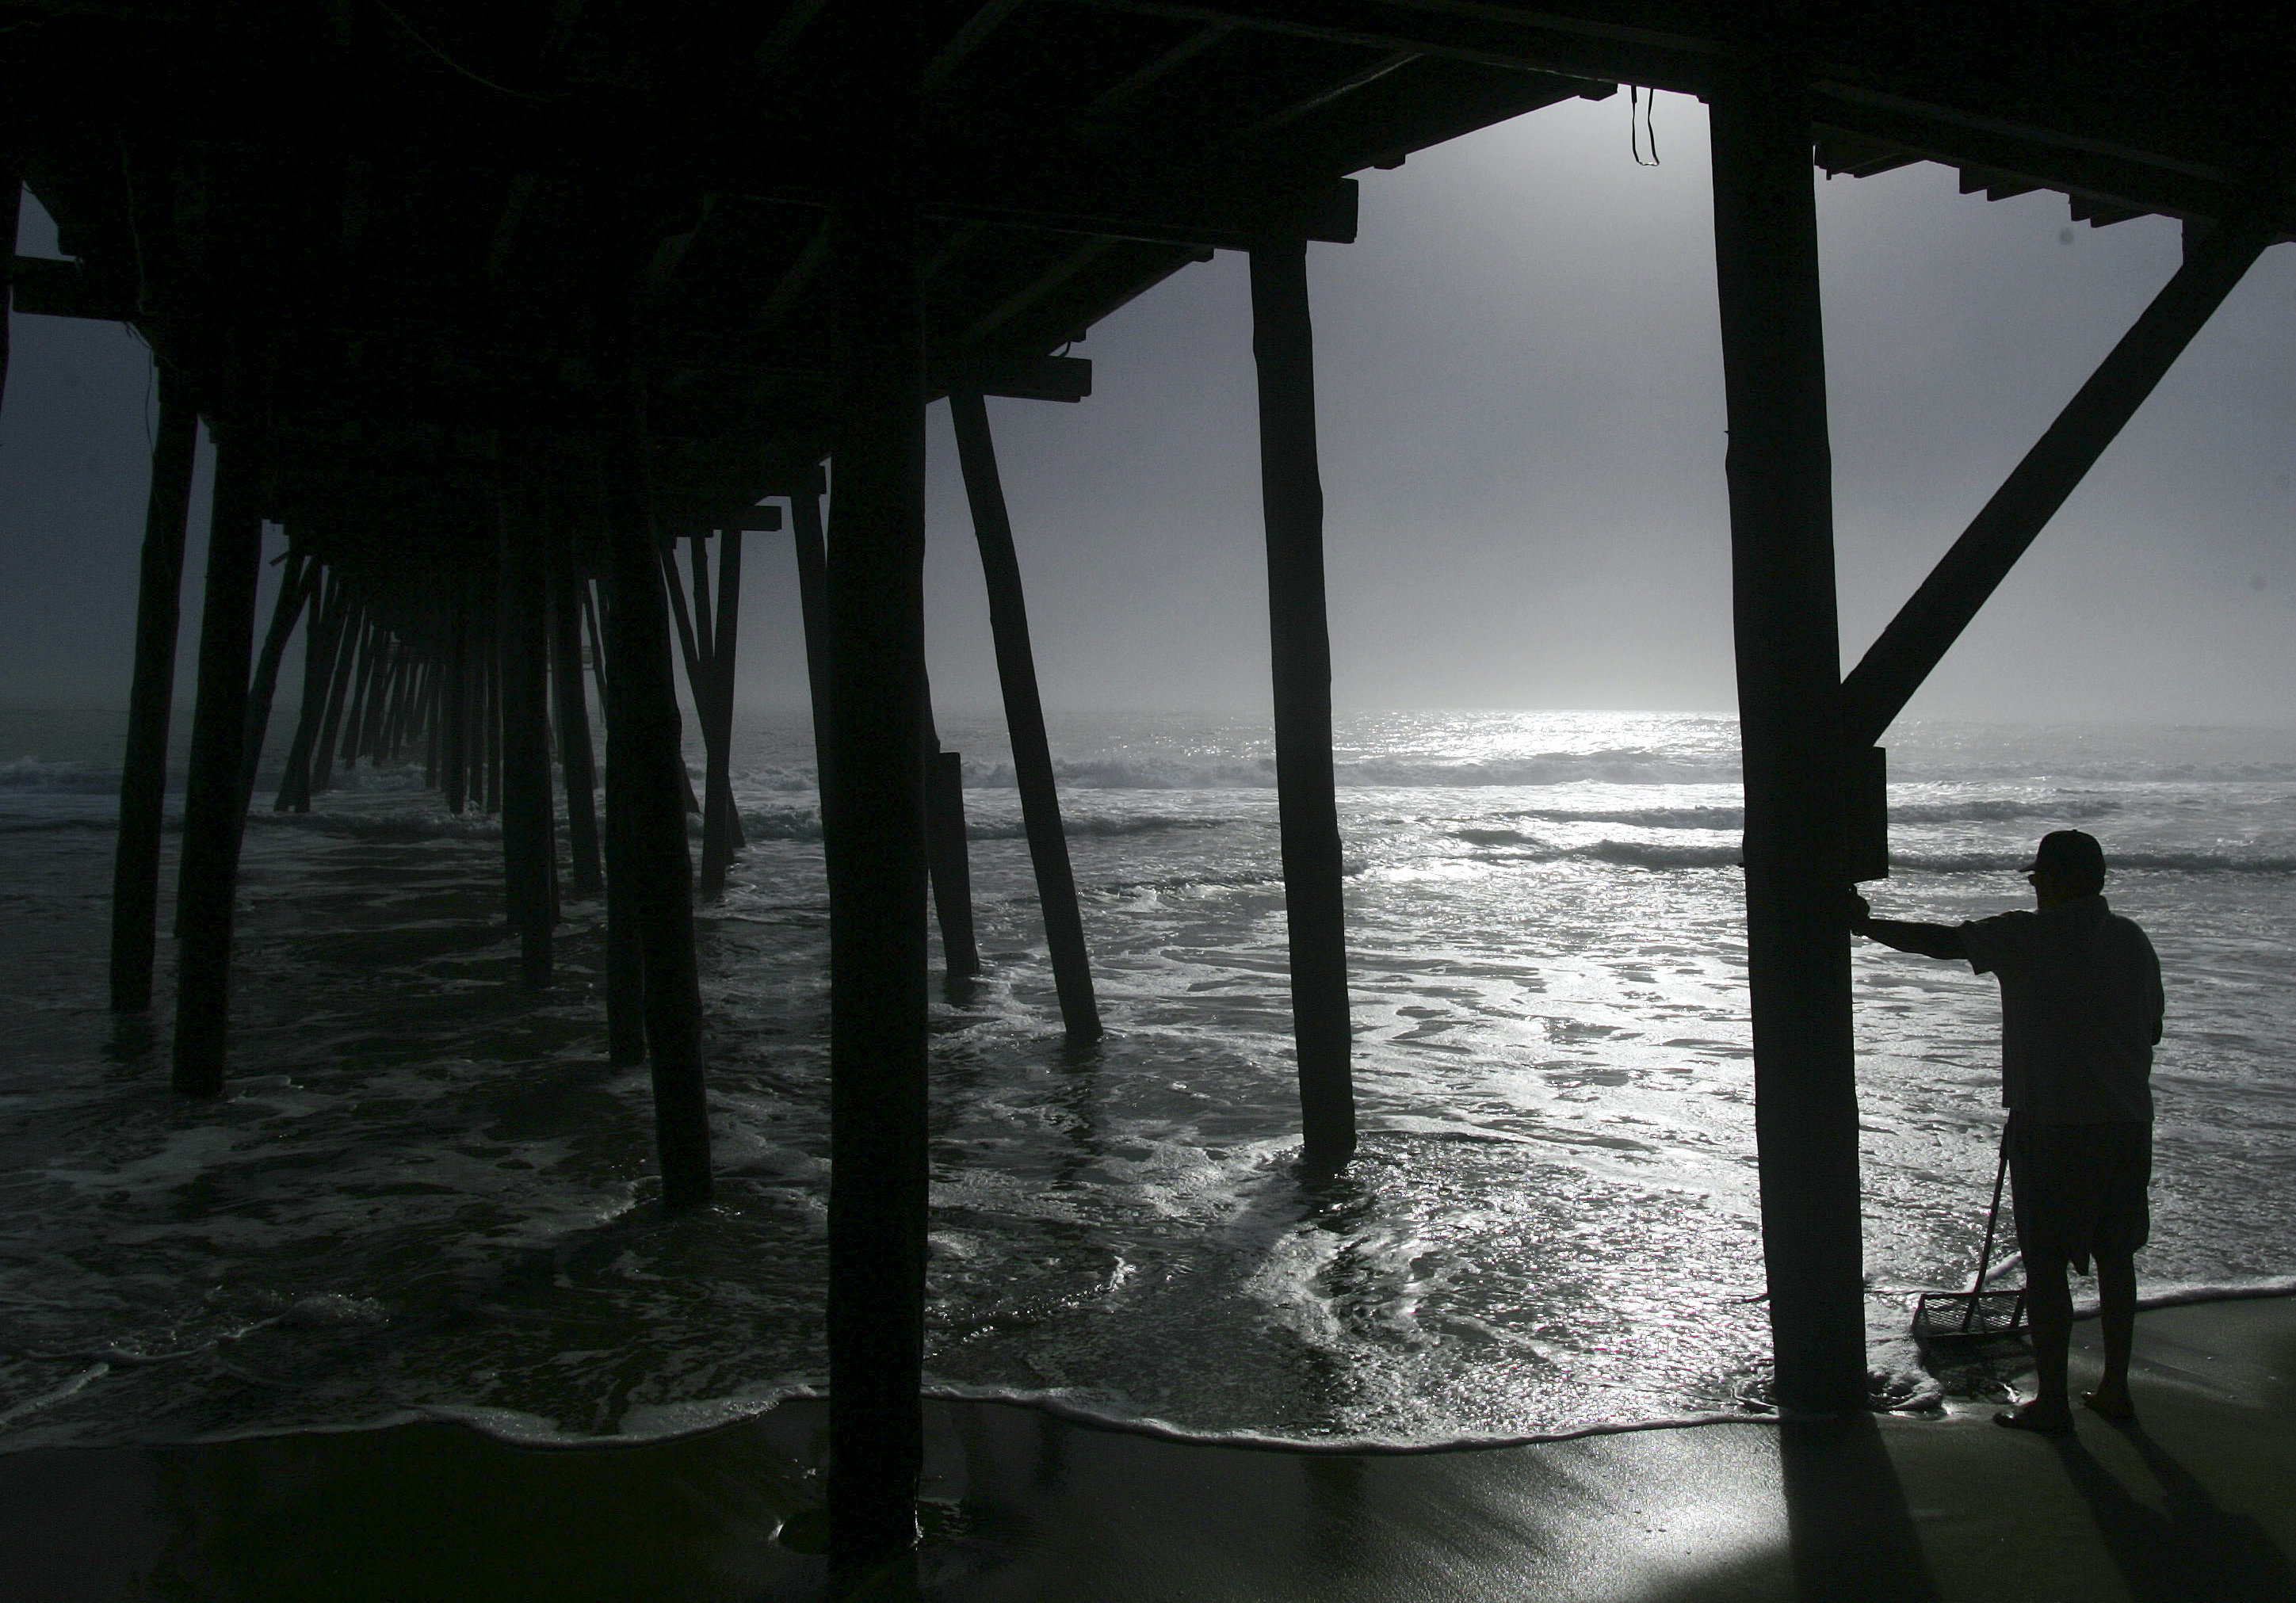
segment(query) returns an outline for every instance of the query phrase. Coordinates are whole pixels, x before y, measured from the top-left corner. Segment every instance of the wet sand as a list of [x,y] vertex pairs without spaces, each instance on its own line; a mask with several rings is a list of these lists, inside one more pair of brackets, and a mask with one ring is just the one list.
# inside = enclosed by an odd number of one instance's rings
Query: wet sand
[[[2083,1418],[2074,1440],[2057,1443],[1994,1428],[1989,1407],[1957,1406],[1947,1416],[1799,1424],[1754,1420],[1632,1431],[1521,1447],[1390,1455],[1316,1453],[1184,1444],[1069,1422],[1010,1403],[937,1403],[929,1408],[928,1540],[915,1564],[922,1596],[951,1599],[1259,1600],[1777,1599],[2073,1599],[2241,1603],[2296,1597],[2296,1298],[2149,1310],[2139,1321],[2136,1427]],[[700,1436],[625,1447],[520,1448],[447,1423],[168,1448],[37,1451],[0,1457],[0,1598],[51,1603],[91,1599],[650,1599],[660,1603],[816,1599],[825,1585],[817,1506],[823,1406],[802,1403]],[[2077,1332],[2076,1378],[2095,1371],[2094,1324]]]

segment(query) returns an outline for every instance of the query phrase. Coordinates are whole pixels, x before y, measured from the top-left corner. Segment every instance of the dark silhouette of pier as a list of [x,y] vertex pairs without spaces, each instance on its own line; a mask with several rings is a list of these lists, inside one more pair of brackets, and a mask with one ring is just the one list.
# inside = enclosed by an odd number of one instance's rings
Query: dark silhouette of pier
[[[952,398],[1063,1023],[1079,1041],[1100,1032],[984,396],[1080,402],[1091,371],[1064,348],[1105,315],[1215,249],[1250,253],[1284,873],[1306,1168],[1344,1166],[1355,1138],[1306,248],[1353,238],[1356,174],[1483,126],[1627,84],[1700,95],[1710,110],[1746,795],[1745,855],[1763,1214],[1780,1403],[1815,1415],[1862,1408],[1866,1388],[1845,883],[1887,871],[1879,740],[1891,719],[2251,264],[2295,221],[2286,157],[2296,23],[2245,5],[1818,7],[1579,0],[843,0],[451,5],[437,0],[6,0],[2,195],[37,194],[70,261],[12,258],[14,310],[130,323],[153,351],[160,397],[118,851],[113,1002],[148,1007],[159,925],[160,810],[195,425],[217,449],[176,916],[175,1090],[211,1096],[227,1084],[234,880],[246,808],[306,809],[346,763],[420,757],[447,806],[500,814],[504,904],[529,986],[548,986],[561,899],[604,896],[611,936],[604,1027],[613,1059],[651,1067],[665,1202],[708,1199],[710,1161],[692,906],[721,892],[742,837],[728,773],[740,570],[785,526],[801,577],[832,901],[832,1531],[840,1564],[857,1574],[914,1540],[924,1265],[928,882],[955,954],[968,943],[960,797],[935,738],[923,671],[924,407]],[[1838,656],[1814,178],[1945,162],[1988,200],[2050,189],[2092,227],[2151,213],[2183,221],[2187,259],[1874,647],[1845,677]],[[301,707],[275,797],[251,794],[284,646],[303,631]],[[254,615],[265,523],[291,543],[276,611]],[[696,789],[681,758],[678,673],[685,674],[707,758]],[[598,812],[587,674],[603,710],[604,808]]]

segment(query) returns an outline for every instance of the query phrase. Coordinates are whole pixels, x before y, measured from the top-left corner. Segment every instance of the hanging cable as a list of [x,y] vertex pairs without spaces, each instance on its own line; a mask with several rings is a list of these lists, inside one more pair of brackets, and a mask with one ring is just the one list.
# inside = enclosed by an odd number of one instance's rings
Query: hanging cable
[[[1656,147],[1654,124],[1652,119],[1655,98],[1655,90],[1650,90],[1646,98],[1640,88],[1630,85],[1630,151],[1636,165],[1653,168],[1661,165]],[[1648,159],[1644,159],[1644,151],[1646,145],[1649,153]]]
[[488,89],[508,96],[537,103],[548,103],[552,97],[508,86],[473,71],[426,37],[386,0],[373,0],[376,8],[413,41],[455,73]]

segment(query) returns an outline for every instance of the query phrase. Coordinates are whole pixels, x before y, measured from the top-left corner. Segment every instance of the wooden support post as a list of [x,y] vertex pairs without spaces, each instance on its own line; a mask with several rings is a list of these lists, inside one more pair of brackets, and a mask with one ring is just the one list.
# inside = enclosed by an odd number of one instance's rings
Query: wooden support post
[[569,894],[577,897],[595,897],[603,887],[595,806],[595,770],[582,671],[581,609],[570,554],[561,549],[553,578],[553,673],[562,773],[566,801],[570,863]]
[[305,813],[310,811],[312,757],[344,636],[345,590],[340,576],[321,573],[322,586],[314,595],[313,622],[307,632],[303,683],[296,726],[275,802],[275,811]]
[[591,661],[603,715],[609,691],[609,667],[605,641],[600,616],[600,604],[598,593],[587,579],[580,582],[578,593],[591,650]]
[[[706,660],[698,642],[683,582],[675,560],[675,542],[660,549],[660,569],[671,606],[689,688],[700,717],[708,703]],[[699,816],[702,812],[701,802],[693,789],[690,772],[686,769],[681,749],[678,769],[685,812]],[[703,716],[705,749],[709,740],[708,719]]]
[[723,786],[723,808],[728,855],[745,848],[747,841],[731,786],[730,748],[735,694],[742,544],[746,531],[737,528],[722,530],[717,595],[718,615],[713,634],[722,748],[726,757],[726,772]]
[[[709,902],[722,897],[733,854],[742,842],[731,779],[730,761],[735,639],[737,631],[742,530],[731,528],[722,530],[715,622],[708,634],[707,701],[697,696],[698,709],[704,724],[706,759],[703,842],[699,894]],[[698,538],[692,545],[698,609],[707,588],[707,549]]]
[[829,729],[832,699],[826,577],[826,553],[818,489],[802,486],[791,497],[793,535],[816,761],[816,783],[824,828],[835,753]]
[[425,683],[424,716],[425,766],[424,784],[426,789],[441,789],[444,782],[443,762],[443,717],[441,712],[446,678],[444,662],[434,642],[431,657],[431,670]]
[[703,671],[701,652],[683,579],[676,566],[674,542],[660,548],[659,558],[689,689],[697,695]]
[[367,626],[364,609],[353,601],[348,607],[338,646],[332,678],[328,690],[326,709],[310,760],[309,786],[315,791],[331,788],[340,730],[353,677],[356,663]]
[[472,672],[471,610],[467,593],[450,597],[445,684],[440,706],[443,780],[447,804],[452,813],[460,814],[466,806],[470,790],[469,713]]
[[149,1006],[154,962],[160,848],[184,544],[196,448],[197,416],[181,378],[164,363],[159,371],[160,415],[152,454],[141,569],[135,650],[115,861],[110,980],[112,1008],[140,1011]]
[[544,567],[544,516],[536,487],[521,484],[506,495],[499,536],[502,687],[503,826],[507,916],[521,936],[522,980],[537,989],[549,986],[553,965],[553,930],[559,919],[548,737],[547,587]]
[[935,748],[925,753],[926,819],[929,877],[936,919],[941,933],[947,977],[953,979],[971,978],[981,973],[972,903],[960,754]]
[[390,700],[405,661],[404,641],[393,631],[385,631],[381,637],[377,671],[370,685],[361,726],[359,752],[366,757],[371,770],[380,766],[383,760],[383,740]]
[[[629,884],[644,978],[646,1051],[652,1075],[665,1205],[675,1206],[705,1203],[711,1194],[709,1141],[692,902],[693,882],[678,781],[683,772],[678,712],[659,552],[648,499],[644,392],[632,347],[636,263],[615,258],[600,292],[599,371],[606,395],[600,454],[608,529],[616,723],[610,732],[610,814],[619,807],[628,825],[622,873]],[[600,229],[601,240],[627,242],[632,227],[616,196]]]
[[495,607],[489,605],[483,616],[486,631],[482,662],[484,699],[479,710],[484,753],[485,812],[489,816],[499,816],[502,806],[503,697],[502,693],[503,643]]
[[645,1057],[644,983],[637,936],[633,862],[635,808],[620,789],[636,765],[621,766],[614,734],[627,721],[616,700],[618,682],[607,655],[605,616],[611,608],[603,588],[594,595],[586,581],[581,596],[591,634],[593,671],[596,679],[607,737],[603,849],[607,910],[606,991],[610,1063],[631,1067]]
[[986,582],[996,656],[1026,833],[1066,1034],[1074,1041],[1093,1041],[1102,1035],[1036,674],[1017,556],[984,401],[979,392],[957,391],[949,397],[961,463]]
[[274,705],[279,669],[286,644],[304,610],[320,573],[319,566],[298,553],[289,554],[271,619],[258,660],[250,687],[242,754],[242,811],[250,806]]
[[851,1585],[914,1547],[922,1446],[921,1399],[928,1193],[928,1097],[922,568],[925,472],[923,331],[918,271],[916,0],[892,0],[846,88],[845,172],[829,235],[839,398],[833,519],[826,575],[832,755],[824,831],[831,907],[831,1191],[829,1211],[830,1524],[832,1574]]
[[421,664],[417,650],[412,639],[402,636],[395,657],[391,692],[385,713],[378,763],[398,764],[421,679]]
[[1718,82],[1710,101],[1718,277],[1727,409],[1734,622],[1745,802],[1744,856],[1761,1211],[1779,1406],[1814,1413],[1863,1410],[1866,1395],[1857,1124],[1849,966],[1841,705],[1827,423],[1808,110],[1804,81],[1793,65],[1751,64]]
[[353,770],[361,753],[372,691],[387,641],[385,631],[370,617],[362,631],[362,647],[357,677],[344,706],[337,760],[340,769]]
[[12,299],[12,280],[20,225],[23,183],[20,158],[12,151],[0,161],[0,241],[4,241],[7,248],[0,265],[0,401],[4,401],[12,347],[8,314]]
[[1331,1173],[1345,1164],[1356,1146],[1340,838],[1332,747],[1331,673],[1323,554],[1323,501],[1316,450],[1312,339],[1303,240],[1286,240],[1257,246],[1250,252],[1255,356],[1258,368],[1264,511],[1268,569],[1275,739],[1297,1063],[1302,1109],[1305,1165],[1310,1172]]
[[241,775],[262,537],[256,428],[244,421],[217,439],[196,695],[185,800],[178,900],[178,997],[175,1025],[172,1080],[177,1092],[213,1096],[222,1090],[227,1041],[236,878],[244,815]]
[[[708,531],[693,531],[687,538],[688,566],[691,577],[694,635],[700,664],[706,672],[717,655],[714,634],[715,612],[712,605]],[[697,713],[701,704],[697,700]]]
[[2208,233],[1995,494],[1843,682],[1844,742],[1855,749],[1874,744],[2000,583],[2256,259],[2276,236],[2276,226],[2254,215],[2228,220]]

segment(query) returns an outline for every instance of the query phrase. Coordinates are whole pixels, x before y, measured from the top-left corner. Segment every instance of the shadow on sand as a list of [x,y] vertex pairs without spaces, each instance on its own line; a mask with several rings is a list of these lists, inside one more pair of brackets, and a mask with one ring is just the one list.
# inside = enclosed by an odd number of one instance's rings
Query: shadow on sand
[[2090,1508],[2103,1542],[2136,1603],[2183,1603],[2196,1598],[2253,1603],[2284,1599],[2296,1603],[2296,1569],[2256,1519],[2224,1509],[2195,1478],[2135,1422],[2113,1427],[2129,1443],[2162,1491],[2162,1507],[2156,1509],[2140,1501],[2077,1438],[2062,1438],[2053,1443],[2070,1484]]
[[1780,1462],[1796,1591],[1800,1603],[1936,1603],[1939,1596],[1921,1548],[1910,1509],[1877,1423],[1869,1414],[1849,1418],[1783,1420],[1778,1427]]

